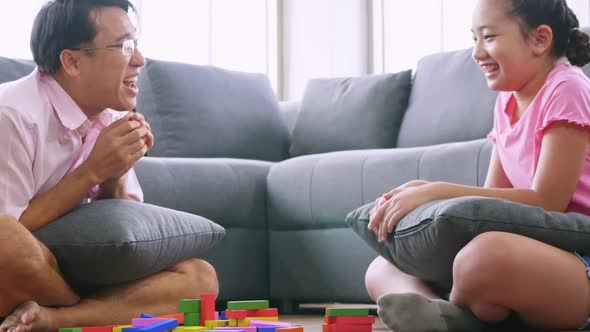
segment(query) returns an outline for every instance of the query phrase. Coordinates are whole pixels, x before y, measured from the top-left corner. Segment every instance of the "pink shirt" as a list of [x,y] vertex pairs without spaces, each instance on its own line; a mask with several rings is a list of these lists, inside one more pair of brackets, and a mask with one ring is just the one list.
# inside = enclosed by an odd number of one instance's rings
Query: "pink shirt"
[[[33,197],[48,190],[54,186],[67,174],[73,171],[87,158],[95,143],[100,131],[124,114],[108,109],[91,122],[73,100],[50,75],[46,75],[34,70],[31,74],[19,80],[0,85],[0,157],[0,214],[7,213],[19,219]],[[143,193],[132,168],[126,176],[126,187],[128,194],[138,201],[143,201]],[[86,199],[95,199],[98,193],[98,185],[87,194]]]
[[[580,68],[570,65],[567,60],[562,60],[551,72],[544,84],[520,119],[514,124],[510,124],[510,119],[517,109],[517,104],[512,92],[501,92],[497,98],[494,117],[494,127],[488,136],[494,143],[503,167],[507,176],[514,188],[531,188],[538,164],[544,131],[552,123],[556,121],[564,121],[585,127],[590,127],[590,81]],[[577,212],[590,215],[590,155],[587,155],[584,168],[575,192],[566,212]]]

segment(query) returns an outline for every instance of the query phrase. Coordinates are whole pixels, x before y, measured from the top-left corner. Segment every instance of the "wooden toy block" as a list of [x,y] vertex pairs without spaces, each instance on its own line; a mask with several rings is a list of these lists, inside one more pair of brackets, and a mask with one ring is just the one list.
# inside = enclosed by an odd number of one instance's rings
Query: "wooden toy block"
[[274,331],[279,332],[304,332],[304,330],[302,326],[292,326],[290,327],[286,327],[278,328]]
[[249,314],[249,317],[278,317],[278,309],[276,308],[267,308],[265,309],[257,309],[252,312],[254,313]]
[[147,326],[141,327],[131,327],[123,328],[121,332],[163,332],[174,329],[174,328],[178,327],[178,321],[174,319],[165,319],[158,322]]
[[223,320],[227,320],[228,318],[225,311],[220,311],[219,314],[219,318],[217,319]]
[[199,299],[181,299],[179,302],[179,312],[184,313],[201,313],[201,300]]
[[252,316],[250,315],[249,314],[250,310],[226,310],[225,313],[228,319],[244,319],[247,317]]
[[358,324],[363,325],[370,324],[374,324],[376,317],[372,315],[367,316],[324,316],[324,323],[329,324],[344,324],[353,325]]
[[368,316],[369,314],[369,309],[367,308],[326,308],[326,316]]
[[176,332],[201,332],[205,330],[205,327],[201,326],[178,326],[171,331]]
[[70,327],[66,328],[59,328],[58,332],[82,332],[82,328],[80,327]]
[[372,332],[372,325],[358,325],[360,324],[353,325],[331,324],[325,324],[325,322],[322,326],[322,331],[325,332]]
[[[176,319],[180,325],[184,324],[184,314],[182,313],[171,313],[173,314],[161,315],[153,318],[169,318]],[[199,316],[199,320],[200,322],[200,318]]]
[[249,301],[228,301],[227,304],[227,309],[231,310],[258,309],[265,309],[269,308],[269,301],[267,300],[253,300]]
[[278,318],[275,320],[260,320],[247,318],[245,319],[249,321],[249,326],[258,326],[256,327],[263,326],[269,326],[288,327],[292,326],[292,324],[287,322],[280,322],[279,323]]
[[208,329],[214,329],[218,327],[223,327],[228,326],[229,322],[230,321],[224,320],[208,320],[206,321],[205,322],[205,327]]
[[144,313],[141,313],[140,318],[155,318],[154,316]]
[[225,314],[227,318],[242,319],[249,317],[279,317],[277,308],[268,308],[266,309],[244,310],[225,310]]
[[215,320],[215,299],[216,295],[211,293],[200,294],[201,304],[201,318],[200,325],[205,326],[205,321],[210,320]]
[[185,313],[184,316],[184,326],[204,326],[204,324],[201,324],[201,315],[198,313]]
[[122,332],[122,329],[125,328],[132,327],[132,325],[121,325],[113,327],[112,332]]
[[278,327],[274,326],[260,326],[262,327],[258,327],[257,332],[275,332]]
[[132,326],[135,327],[141,327],[151,325],[153,324],[161,321],[166,319],[168,318],[133,318],[132,321]]
[[224,331],[226,332],[234,330],[238,330],[246,332],[258,332],[256,327],[252,326],[238,327],[227,326],[229,327],[219,327],[214,330],[217,331]]
[[[253,323],[251,322],[260,321],[271,322],[275,324],[273,325],[278,325],[275,323],[278,323],[278,317],[248,317],[244,319],[248,325],[253,325]],[[273,324],[268,324],[271,325]]]
[[106,326],[96,326],[82,327],[82,332],[112,332],[113,328],[117,326],[118,325],[110,325]]

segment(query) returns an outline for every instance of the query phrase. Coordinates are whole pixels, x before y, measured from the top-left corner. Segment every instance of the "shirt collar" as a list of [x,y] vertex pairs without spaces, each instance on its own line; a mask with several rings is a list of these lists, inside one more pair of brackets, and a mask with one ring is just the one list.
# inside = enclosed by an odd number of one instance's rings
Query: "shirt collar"
[[72,98],[51,75],[45,74],[40,72],[36,69],[40,81],[44,84],[47,95],[51,104],[62,124],[67,128],[78,132],[81,136],[85,136],[91,127],[99,126],[101,129],[110,124],[112,117],[108,109],[99,114],[94,121],[90,121],[84,113]]

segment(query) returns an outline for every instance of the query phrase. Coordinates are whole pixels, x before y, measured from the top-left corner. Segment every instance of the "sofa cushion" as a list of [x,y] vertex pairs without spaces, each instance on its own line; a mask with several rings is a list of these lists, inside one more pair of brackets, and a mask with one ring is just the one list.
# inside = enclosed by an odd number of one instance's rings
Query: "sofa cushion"
[[202,66],[153,60],[148,60],[138,82],[140,92],[136,109],[142,113],[150,124],[156,138],[156,143],[150,151],[150,156],[173,157],[223,157],[279,161],[284,159],[288,156],[289,133],[280,116],[278,103],[268,80],[264,75],[231,71],[209,66]]
[[346,221],[353,229],[362,238],[383,257],[403,271],[448,290],[452,284],[452,267],[454,258],[459,251],[476,236],[485,232],[496,231],[513,233],[529,237],[571,252],[590,253],[590,217],[576,213],[568,213],[548,212],[541,208],[498,199],[478,197],[463,197],[454,199],[430,202],[418,207],[400,220],[393,233],[389,235],[386,243],[378,243],[373,232],[367,229],[370,211],[375,203],[370,203],[352,212],[347,216]]
[[398,147],[413,147],[472,140],[486,137],[493,125],[493,113],[497,92],[492,91],[488,88],[483,74],[472,58],[470,49],[437,54],[425,57],[418,62],[410,96],[409,105],[401,125],[398,143]]
[[407,105],[410,89],[411,71],[407,70],[396,74],[385,74],[351,78],[316,79],[309,81],[306,87],[293,133],[290,151],[290,156],[296,156],[335,151],[395,147],[399,129]]
[[2,57],[0,57],[0,84],[18,79],[31,73],[35,67],[34,61],[28,60],[19,60]]
[[89,288],[112,285],[138,279],[162,270],[183,260],[201,255],[223,237],[225,233],[224,228],[202,217],[153,205],[126,200],[112,199],[97,201],[77,207],[54,222],[34,233],[55,255],[66,280],[76,287]]

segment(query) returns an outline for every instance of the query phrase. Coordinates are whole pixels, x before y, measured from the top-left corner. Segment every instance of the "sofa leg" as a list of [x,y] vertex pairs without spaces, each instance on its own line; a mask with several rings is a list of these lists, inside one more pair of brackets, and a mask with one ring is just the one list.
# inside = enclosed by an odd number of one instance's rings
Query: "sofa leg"
[[276,304],[280,315],[283,314],[296,314],[298,311],[298,305],[296,302],[289,300],[278,300]]

